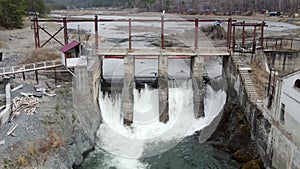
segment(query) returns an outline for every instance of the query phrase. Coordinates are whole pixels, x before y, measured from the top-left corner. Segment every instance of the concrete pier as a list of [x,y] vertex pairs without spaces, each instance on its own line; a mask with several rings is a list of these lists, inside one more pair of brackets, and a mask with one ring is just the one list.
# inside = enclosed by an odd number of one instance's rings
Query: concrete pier
[[159,103],[159,121],[162,122],[166,123],[169,119],[169,100],[168,95],[169,97],[168,82],[168,57],[161,54],[158,59],[158,79]]
[[126,125],[129,125],[133,123],[133,119],[134,103],[134,97],[133,93],[134,85],[135,64],[135,61],[134,56],[127,56],[125,57],[124,58],[124,80],[122,100],[123,119],[123,123]]
[[203,101],[204,96],[203,81],[204,61],[203,57],[196,55],[197,56],[193,56],[191,62],[192,62],[191,67],[192,65],[192,70],[193,86],[194,93],[193,97],[194,101],[194,113],[196,118],[198,118],[204,116],[204,105]]

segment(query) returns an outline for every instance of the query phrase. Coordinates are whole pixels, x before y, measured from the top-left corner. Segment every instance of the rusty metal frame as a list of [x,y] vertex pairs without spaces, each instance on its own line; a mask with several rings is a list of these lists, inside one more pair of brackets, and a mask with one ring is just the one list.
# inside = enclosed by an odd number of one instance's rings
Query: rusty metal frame
[[64,29],[64,27],[61,27],[57,32],[52,35],[47,31],[43,28],[38,25],[38,28],[42,30],[51,37],[46,41],[46,42],[41,45],[43,46],[40,46],[41,48],[45,46],[51,39],[53,39],[63,46],[65,45],[56,38],[55,37],[60,31]]
[[245,21],[241,22],[232,23],[233,29],[233,38],[232,36],[233,43],[232,41],[233,47],[233,52],[235,52],[236,39],[235,38],[235,27],[242,27],[242,47],[244,47],[245,43],[245,27],[254,27],[253,34],[253,44],[251,53],[254,54],[256,49],[256,31],[257,27],[261,27],[260,42],[261,49],[265,48],[264,47],[263,45],[264,39],[264,27],[267,27],[266,23],[263,20],[262,23],[245,23]]
[[[98,23],[101,22],[128,22],[128,49],[131,50],[132,48],[132,35],[131,37],[132,29],[132,22],[160,22],[161,24],[161,43],[160,45],[161,49],[164,49],[164,26],[166,22],[194,22],[195,24],[195,38],[194,47],[196,51],[198,48],[199,40],[198,35],[199,37],[199,22],[214,22],[218,21],[223,22],[227,22],[228,24],[227,43],[227,47],[230,48],[231,40],[235,38],[232,38],[232,27],[238,26],[238,24],[232,22],[236,22],[236,20],[232,20],[231,18],[222,20],[216,19],[171,19],[165,20],[164,16],[161,16],[161,19],[130,19],[132,18],[126,19],[98,19],[97,15],[96,14],[94,19],[69,19],[65,18],[61,19],[41,19],[35,18],[32,20],[34,29],[34,35],[36,48],[39,48],[44,46],[52,39],[53,39],[63,46],[63,43],[58,40],[58,39],[54,37],[63,29],[64,29],[64,45],[68,44],[68,35],[67,24],[73,22],[94,22],[95,34],[95,48],[97,51],[98,47]],[[52,35],[44,29],[38,25],[42,22],[54,22],[63,23],[63,27],[53,35]],[[40,29],[46,32],[50,37],[41,47],[40,45],[39,32],[39,28]]]

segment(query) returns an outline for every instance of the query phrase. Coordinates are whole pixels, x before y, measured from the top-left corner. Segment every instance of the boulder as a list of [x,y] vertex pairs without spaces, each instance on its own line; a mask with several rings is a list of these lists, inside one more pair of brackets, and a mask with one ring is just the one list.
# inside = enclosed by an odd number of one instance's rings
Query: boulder
[[263,169],[264,168],[263,164],[261,160],[255,159],[257,160],[253,160],[248,162],[242,166],[242,169]]
[[255,149],[251,148],[253,149],[247,149],[243,148],[239,150],[234,153],[233,157],[237,162],[242,163],[246,163],[250,161],[255,159],[256,157]]
[[248,147],[250,144],[250,127],[247,125],[240,125],[239,128],[238,128],[230,139],[229,143],[229,147],[232,151],[236,151],[242,148]]

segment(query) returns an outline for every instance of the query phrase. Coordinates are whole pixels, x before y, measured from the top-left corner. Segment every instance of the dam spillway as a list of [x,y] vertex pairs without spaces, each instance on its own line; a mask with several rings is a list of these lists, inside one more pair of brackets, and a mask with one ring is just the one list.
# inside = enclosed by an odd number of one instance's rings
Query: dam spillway
[[[129,126],[123,125],[122,108],[122,97],[120,93],[113,95],[104,92],[100,92],[99,97],[99,103],[103,118],[103,122],[100,127],[97,133],[98,140],[95,152],[90,157],[93,161],[93,166],[101,168],[106,168],[113,167],[118,169],[137,168],[143,169],[155,165],[150,161],[145,160],[153,156],[154,159],[167,155],[164,153],[161,155],[157,155],[174,147],[185,138],[192,135],[211,123],[216,117],[221,114],[224,105],[226,101],[226,94],[222,86],[222,76],[219,75],[222,73],[221,65],[216,61],[205,66],[211,71],[205,73],[213,80],[218,81],[216,86],[220,86],[220,88],[213,88],[206,85],[204,104],[205,117],[195,118],[193,107],[193,94],[192,79],[179,82],[176,86],[169,88],[169,121],[166,123],[159,122],[158,95],[158,89],[152,89],[146,85],[142,90],[133,89],[134,99],[133,123]],[[207,164],[197,164],[197,166],[202,166]],[[190,167],[193,164],[184,164]]]
[[101,70],[103,70],[103,74],[101,78],[101,92],[122,92],[122,105],[124,121],[124,124],[129,125],[133,123],[133,89],[135,88],[139,89],[144,88],[145,85],[149,86],[153,88],[158,88],[159,95],[158,96],[159,103],[160,121],[166,123],[169,119],[169,86],[176,86],[177,81],[186,81],[190,79],[192,81],[194,106],[195,117],[200,117],[204,115],[203,110],[203,58],[200,56],[185,56],[185,60],[180,57],[171,59],[167,56],[161,55],[156,58],[158,59],[135,59],[135,56],[130,55],[128,56],[124,56],[123,59],[116,59],[112,58],[108,59],[104,59],[104,56],[101,60]]

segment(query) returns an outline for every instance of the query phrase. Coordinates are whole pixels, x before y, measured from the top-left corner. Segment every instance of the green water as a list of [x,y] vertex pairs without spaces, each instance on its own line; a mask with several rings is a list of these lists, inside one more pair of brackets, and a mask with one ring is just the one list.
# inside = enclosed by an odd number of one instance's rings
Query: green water
[[[231,156],[227,153],[223,151],[216,149],[208,143],[199,144],[195,136],[190,136],[181,141],[180,143],[170,150],[162,154],[151,157],[140,159],[138,160],[145,166],[137,166],[138,169],[144,168],[151,169],[236,169],[241,167],[238,163],[231,159]],[[107,154],[100,149],[96,150],[97,151],[92,152],[84,161],[82,165],[78,169],[118,169],[123,167],[113,165],[108,161]],[[128,166],[124,166],[124,168],[128,168]]]

